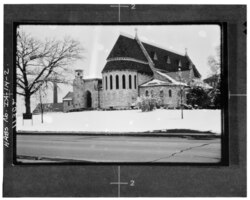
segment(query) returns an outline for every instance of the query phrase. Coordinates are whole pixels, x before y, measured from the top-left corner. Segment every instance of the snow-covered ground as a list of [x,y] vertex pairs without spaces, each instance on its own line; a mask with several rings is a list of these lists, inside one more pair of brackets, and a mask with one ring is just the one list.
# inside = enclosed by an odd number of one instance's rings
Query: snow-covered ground
[[176,129],[189,129],[203,131],[211,131],[220,134],[221,132],[221,110],[184,110],[184,119],[181,119],[181,110],[155,110],[151,112],[142,112],[139,110],[124,110],[122,111],[89,111],[65,113],[50,113],[44,114],[44,124],[41,123],[41,115],[33,115],[33,126],[30,120],[25,120],[23,126],[22,116],[17,116],[17,131],[58,131],[62,132],[66,131],[107,132],[140,132],[157,130]]

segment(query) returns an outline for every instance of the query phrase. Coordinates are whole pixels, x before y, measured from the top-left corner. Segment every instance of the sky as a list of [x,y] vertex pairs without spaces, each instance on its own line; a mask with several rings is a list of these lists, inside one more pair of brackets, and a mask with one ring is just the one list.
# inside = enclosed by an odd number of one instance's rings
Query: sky
[[[44,40],[47,38],[51,38],[61,40],[65,37],[71,37],[71,38],[79,41],[84,50],[82,55],[83,59],[77,61],[70,66],[73,69],[80,69],[84,70],[84,78],[101,78],[101,72],[105,65],[106,59],[120,34],[126,35],[135,36],[135,29],[137,29],[137,33],[140,40],[144,42],[159,46],[168,50],[185,55],[185,48],[189,56],[201,74],[203,79],[210,75],[210,71],[207,62],[208,56],[217,54],[215,48],[221,44],[220,31],[220,27],[217,25],[125,25],[57,25],[21,25],[20,30],[29,34],[33,37],[40,40]],[[60,86],[59,91],[59,102],[61,102],[63,97],[67,94],[68,91],[73,91],[72,86]]]
[[208,56],[215,54],[215,47],[220,45],[220,27],[217,25],[149,25],[123,26],[119,25],[105,26],[101,25],[97,26],[91,25],[77,25],[73,26],[63,25],[23,25],[20,29],[41,40],[48,38],[62,39],[66,36],[69,36],[74,39],[79,41],[84,49],[83,54],[84,58],[78,61],[71,66],[75,69],[84,69],[84,77],[96,77],[101,78],[101,72],[105,64],[107,58],[119,35],[120,34],[129,35],[133,37],[135,36],[135,28],[137,28],[137,33],[141,41],[157,45],[169,50],[182,54],[184,54],[186,47],[189,56],[202,75],[202,78],[206,78],[209,74],[209,68],[207,62]]

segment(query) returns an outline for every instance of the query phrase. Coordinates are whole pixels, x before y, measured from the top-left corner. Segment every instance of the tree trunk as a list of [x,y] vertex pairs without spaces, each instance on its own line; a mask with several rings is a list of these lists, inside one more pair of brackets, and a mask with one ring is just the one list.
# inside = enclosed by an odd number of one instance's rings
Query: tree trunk
[[25,99],[25,104],[26,110],[26,114],[31,114],[30,101],[30,94],[27,94],[26,92]]

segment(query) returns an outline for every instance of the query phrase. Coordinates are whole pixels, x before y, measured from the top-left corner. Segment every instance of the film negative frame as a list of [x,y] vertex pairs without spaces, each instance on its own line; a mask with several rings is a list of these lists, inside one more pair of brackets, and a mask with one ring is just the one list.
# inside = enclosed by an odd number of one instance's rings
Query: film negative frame
[[[109,5],[5,5],[4,34],[4,80],[14,86],[7,89],[3,96],[14,97],[13,104],[9,102],[9,106],[4,107],[4,189],[3,196],[117,196],[117,192],[113,185],[109,185],[117,176],[123,179],[127,177],[129,181],[134,181],[137,187],[124,187],[119,186],[118,195],[126,197],[131,196],[204,196],[245,196],[246,174],[245,166],[246,160],[246,143],[244,139],[246,135],[246,115],[242,105],[246,106],[246,78],[244,72],[246,68],[246,35],[245,17],[246,7],[241,5],[235,6],[220,6],[156,5],[130,5],[131,10],[123,13],[119,10],[119,16],[117,22],[117,12]],[[16,27],[21,24],[49,24],[110,25],[191,24],[217,24],[221,26],[222,40],[222,85],[223,109],[222,122],[223,126],[222,145],[222,162],[218,164],[163,163],[150,165],[139,163],[119,163],[115,164],[109,163],[93,165],[78,163],[52,164],[16,164],[15,139],[16,134],[12,132],[15,122],[15,74],[13,58],[15,58],[15,33]],[[223,189],[214,187],[211,183],[215,175],[223,174],[222,180],[216,178],[215,185],[232,180],[230,175],[237,176],[239,182],[223,185]],[[201,182],[201,178],[193,174],[197,173],[201,175],[204,169],[205,175],[211,185],[206,185],[192,192],[192,187]],[[195,177],[190,186],[179,193],[180,185],[177,184],[183,177]],[[54,176],[58,177],[62,174],[63,187],[59,187],[58,179],[51,181]],[[88,187],[103,187],[102,191],[87,191]],[[44,175],[39,184],[36,175]],[[161,180],[156,179],[162,174],[165,178]],[[206,190],[207,186],[212,190],[209,194]],[[45,194],[49,186],[51,191]],[[67,181],[70,187],[66,189]],[[77,184],[76,189],[70,190]],[[147,174],[148,169],[152,174]],[[95,180],[90,182],[89,178]],[[179,15],[188,10],[185,14]],[[185,171],[185,176],[181,170]],[[173,180],[174,185],[170,185]],[[149,181],[149,185],[144,184]],[[62,12],[65,16],[61,17]],[[27,183],[26,187],[23,181]]]

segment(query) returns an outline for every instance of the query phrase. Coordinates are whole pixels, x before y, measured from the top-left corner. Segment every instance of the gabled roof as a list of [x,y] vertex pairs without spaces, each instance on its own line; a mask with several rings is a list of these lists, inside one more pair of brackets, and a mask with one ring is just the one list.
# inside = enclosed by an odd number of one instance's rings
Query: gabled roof
[[[134,62],[141,61],[147,63],[151,63],[150,58],[154,64],[154,68],[166,71],[167,72],[177,72],[181,64],[182,71],[189,70],[189,66],[192,65],[195,77],[199,78],[201,77],[198,71],[195,66],[187,55],[181,55],[159,47],[143,42],[141,42],[135,38],[131,38],[123,35],[120,35],[109,55],[107,59],[107,63],[104,68],[102,72],[106,72],[106,71],[110,70],[110,62],[114,62],[115,59],[119,59],[123,62],[120,58],[131,58],[135,60]],[[144,50],[150,57],[148,59],[145,54]],[[131,69],[124,66],[123,70],[124,69]],[[141,45],[141,47],[138,43],[138,41]],[[119,68],[117,65],[117,69]],[[170,60],[170,62],[167,61]]]
[[170,85],[171,83],[165,81],[157,80],[159,79],[155,79],[151,80],[139,86],[142,87],[155,86],[166,85]]
[[63,100],[73,100],[73,92],[68,92],[64,98],[63,96]]
[[144,87],[159,86],[177,86],[179,85],[188,86],[184,83],[179,82],[175,81],[174,82],[168,81],[163,81],[158,79],[154,79],[149,81],[145,83],[144,82],[141,86],[140,84],[140,87]]
[[134,58],[139,60],[147,62],[147,60],[140,48],[140,47],[136,41],[135,39],[130,38],[123,35],[120,35],[117,40],[107,59],[107,60],[111,58],[124,57]]
[[186,84],[182,82],[178,81],[176,81],[176,80],[172,78],[168,75],[165,73],[158,71],[156,71],[159,75],[163,77],[171,83],[175,84],[176,85],[181,85],[186,86]]
[[[142,42],[143,45],[147,51],[155,65],[155,68],[162,69],[160,70],[165,70],[169,72],[173,72],[178,71],[179,66],[179,62],[181,62],[181,68],[184,72],[184,70],[189,70],[189,66],[190,62],[188,60],[186,56],[178,54],[172,52],[155,46]],[[170,64],[167,63],[168,57],[170,61]],[[155,60],[154,58],[156,55],[157,59]]]

